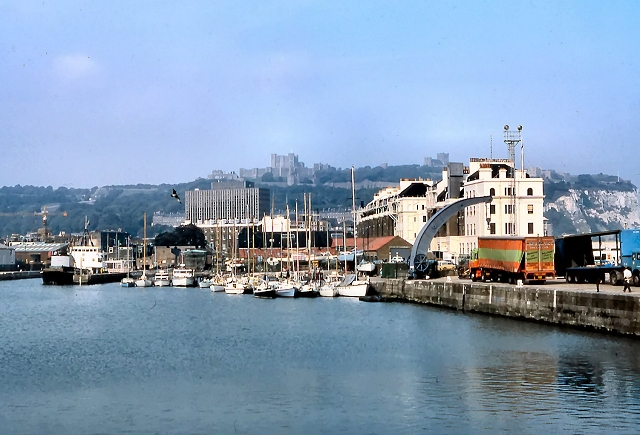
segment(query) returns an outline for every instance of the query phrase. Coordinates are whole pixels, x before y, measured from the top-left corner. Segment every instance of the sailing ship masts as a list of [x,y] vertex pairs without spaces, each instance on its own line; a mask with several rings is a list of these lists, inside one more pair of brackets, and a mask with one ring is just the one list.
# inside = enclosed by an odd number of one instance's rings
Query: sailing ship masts
[[356,193],[354,175],[354,167],[352,164],[351,171],[352,197],[352,202],[353,224],[354,248],[354,267],[355,267],[357,255],[357,223],[356,200]]
[[[289,210],[289,206],[287,202],[286,207],[286,222],[287,232],[286,230],[287,238],[287,268],[289,268],[290,262],[290,227]],[[282,242],[281,244],[281,249],[282,247]]]
[[296,199],[295,214],[296,238],[296,272],[299,273],[299,232],[298,211],[298,202]]

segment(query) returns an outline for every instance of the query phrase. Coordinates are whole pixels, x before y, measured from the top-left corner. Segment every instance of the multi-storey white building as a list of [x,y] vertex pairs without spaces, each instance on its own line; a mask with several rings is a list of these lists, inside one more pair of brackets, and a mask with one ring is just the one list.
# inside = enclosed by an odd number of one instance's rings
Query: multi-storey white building
[[432,241],[431,250],[438,250],[450,253],[454,256],[469,254],[477,245],[478,236],[544,236],[543,198],[543,178],[530,178],[526,171],[515,169],[512,161],[503,159],[489,159],[471,158],[464,186],[464,198],[486,196],[493,196],[491,203],[467,207],[458,219],[462,224],[460,234],[455,236],[438,236]]
[[493,235],[500,236],[509,235],[513,236],[544,235],[543,198],[543,178],[530,178],[525,171],[515,169],[512,160],[471,158],[468,168],[459,163],[450,163],[443,171],[443,180],[437,183],[430,180],[401,180],[399,186],[385,188],[374,195],[373,200],[359,212],[359,235],[374,237],[393,235],[401,237],[413,244],[421,229],[436,211],[464,197],[493,196],[492,203],[469,207],[449,220],[440,230],[432,242],[430,250],[443,252],[447,257],[452,258],[468,254],[477,246],[478,237]]
[[269,212],[270,202],[270,190],[262,188],[256,188],[252,182],[244,181],[213,183],[211,190],[194,190],[185,192],[185,222],[196,224],[211,220],[225,219],[229,220],[246,219],[260,219]]
[[413,243],[417,235],[429,218],[435,208],[437,194],[435,182],[429,179],[401,179],[399,185],[387,187],[376,193],[372,201],[359,211],[358,237],[375,237],[398,236],[409,242]]

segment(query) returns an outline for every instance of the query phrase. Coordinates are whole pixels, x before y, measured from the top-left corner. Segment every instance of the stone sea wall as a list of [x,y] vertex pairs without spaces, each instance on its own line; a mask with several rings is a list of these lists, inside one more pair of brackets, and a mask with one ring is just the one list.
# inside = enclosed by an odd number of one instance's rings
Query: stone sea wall
[[631,335],[640,335],[640,298],[634,294],[622,294],[591,291],[559,289],[548,284],[544,286],[524,286],[520,287],[504,284],[417,280],[383,279],[371,279],[372,286],[383,298],[420,303],[472,312],[483,313],[563,325],[593,329]]

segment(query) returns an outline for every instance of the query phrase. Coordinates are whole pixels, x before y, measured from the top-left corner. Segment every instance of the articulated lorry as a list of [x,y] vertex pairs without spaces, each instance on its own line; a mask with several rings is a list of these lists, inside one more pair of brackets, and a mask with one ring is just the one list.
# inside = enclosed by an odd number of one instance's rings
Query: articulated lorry
[[[640,229],[626,229],[565,236],[556,239],[555,265],[558,276],[565,276],[568,282],[582,283],[586,282],[593,283],[605,282],[607,278],[612,285],[619,285],[623,283],[624,268],[629,268],[632,273],[632,281],[635,286],[640,286]],[[603,243],[612,245],[610,251],[603,248]]]
[[520,280],[524,283],[541,283],[549,279],[555,278],[554,259],[554,238],[549,236],[542,237],[478,237],[478,249],[473,252],[469,262],[469,273],[471,280],[494,281],[515,283]]

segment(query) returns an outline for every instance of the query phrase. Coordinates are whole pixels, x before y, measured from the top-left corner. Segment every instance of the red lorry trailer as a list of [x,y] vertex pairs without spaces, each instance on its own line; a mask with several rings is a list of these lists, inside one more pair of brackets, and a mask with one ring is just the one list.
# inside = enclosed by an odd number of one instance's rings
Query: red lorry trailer
[[530,283],[543,282],[547,279],[555,279],[554,258],[554,238],[550,236],[542,237],[479,237],[478,241],[477,258],[472,258],[469,263],[470,271],[470,279],[475,280],[515,283],[519,280]]

